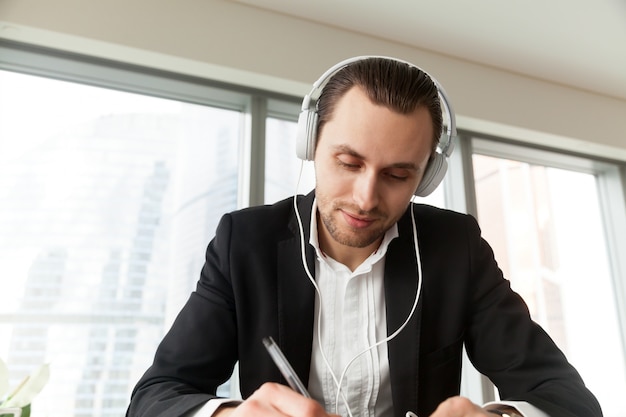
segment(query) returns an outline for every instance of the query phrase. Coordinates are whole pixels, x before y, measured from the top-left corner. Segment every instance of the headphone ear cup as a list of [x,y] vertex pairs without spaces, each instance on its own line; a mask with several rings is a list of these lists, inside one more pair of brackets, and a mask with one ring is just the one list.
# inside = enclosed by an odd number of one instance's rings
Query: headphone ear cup
[[414,195],[421,197],[425,197],[431,194],[439,185],[445,176],[447,169],[447,159],[440,153],[435,152],[428,164],[419,185],[414,193]]
[[303,110],[299,116],[297,129],[296,146],[296,151],[297,157],[303,160],[314,160],[315,143],[317,134],[317,121],[318,117],[317,112],[310,110]]

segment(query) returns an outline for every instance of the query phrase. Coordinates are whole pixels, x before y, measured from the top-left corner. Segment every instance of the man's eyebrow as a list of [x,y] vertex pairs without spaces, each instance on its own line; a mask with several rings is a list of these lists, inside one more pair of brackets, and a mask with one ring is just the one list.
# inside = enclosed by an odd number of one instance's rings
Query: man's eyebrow
[[360,154],[354,150],[354,149],[347,145],[336,145],[334,148],[337,153],[341,153],[356,157],[360,159],[365,159],[365,157]]
[[393,168],[398,168],[410,170],[415,170],[415,171],[419,170],[419,169],[416,164],[415,164],[411,162],[399,162],[397,163],[392,164],[388,167]]
[[[346,154],[363,160],[367,159],[365,157],[354,150],[354,149],[347,145],[338,145],[334,147],[336,152]],[[392,164],[387,167],[390,168],[395,168],[411,170],[418,171],[419,167],[415,163],[411,162],[398,162]]]

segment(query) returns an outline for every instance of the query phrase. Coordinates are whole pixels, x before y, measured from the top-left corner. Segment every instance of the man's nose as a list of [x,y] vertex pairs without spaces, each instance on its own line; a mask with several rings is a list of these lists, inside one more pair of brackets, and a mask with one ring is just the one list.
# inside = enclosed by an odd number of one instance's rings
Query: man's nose
[[353,192],[353,198],[361,211],[370,211],[378,206],[379,200],[378,179],[376,175],[368,173],[362,173],[355,181]]

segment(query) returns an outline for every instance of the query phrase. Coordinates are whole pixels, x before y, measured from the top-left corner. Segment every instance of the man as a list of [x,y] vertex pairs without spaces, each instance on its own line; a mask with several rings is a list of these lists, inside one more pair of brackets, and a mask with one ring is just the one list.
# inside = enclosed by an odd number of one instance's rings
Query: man
[[[316,185],[315,192],[269,206],[246,209],[224,215],[210,244],[198,285],[158,349],[152,366],[135,386],[128,416],[266,416],[326,416],[330,413],[354,416],[401,416],[411,410],[421,417],[520,415],[531,417],[559,416],[601,417],[599,404],[550,338],[529,318],[526,306],[504,278],[472,217],[410,202],[415,192],[428,193],[445,173],[445,155],[436,152],[443,123],[438,86],[426,73],[411,65],[391,58],[354,58],[329,70],[316,84],[322,90],[318,100],[305,97],[304,140],[302,157],[315,160]],[[482,407],[459,395],[462,346],[478,369],[497,385],[503,402]],[[276,340],[313,398],[307,398],[288,388],[261,341],[269,335]],[[216,399],[216,388],[228,379],[238,360],[243,402]]]

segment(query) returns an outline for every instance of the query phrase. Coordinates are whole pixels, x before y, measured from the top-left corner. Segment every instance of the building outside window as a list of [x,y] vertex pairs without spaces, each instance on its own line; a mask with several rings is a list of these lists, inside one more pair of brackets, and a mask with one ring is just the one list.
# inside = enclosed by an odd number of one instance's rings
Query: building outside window
[[50,361],[52,380],[33,405],[33,415],[68,416],[118,416],[124,413],[132,386],[147,368],[167,324],[194,287],[203,262],[204,251],[222,213],[237,209],[238,151],[242,114],[234,111],[127,93],[3,71],[0,75],[0,128],[2,140],[0,161],[0,267],[3,302],[0,306],[0,354],[9,365],[14,385],[39,364]]

